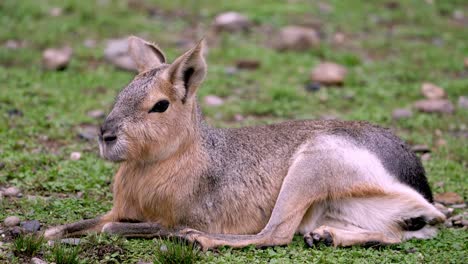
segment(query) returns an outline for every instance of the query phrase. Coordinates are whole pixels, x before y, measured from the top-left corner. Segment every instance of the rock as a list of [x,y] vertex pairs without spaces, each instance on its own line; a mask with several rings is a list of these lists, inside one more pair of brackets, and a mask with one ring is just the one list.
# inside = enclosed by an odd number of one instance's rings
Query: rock
[[5,169],[6,164],[4,162],[0,162],[0,169],[1,171],[4,167]]
[[92,110],[87,112],[87,114],[88,116],[93,118],[100,119],[105,117],[105,112],[103,110],[97,109],[96,110]]
[[20,218],[16,216],[9,216],[4,219],[4,225],[8,227],[16,226],[20,224]]
[[416,153],[427,153],[431,152],[430,148],[426,145],[422,144],[418,144],[420,145],[415,145],[411,146],[411,150]]
[[19,196],[21,192],[19,188],[12,186],[13,187],[6,188],[3,192],[4,196],[9,197],[17,197]]
[[236,66],[238,69],[253,70],[254,70],[260,67],[260,61],[252,59],[241,59],[236,61]]
[[107,41],[106,46],[104,52],[104,56],[106,60],[118,68],[124,70],[128,71],[137,72],[137,68],[136,65],[128,53],[128,42],[126,38],[124,39],[112,39]]
[[79,152],[72,152],[70,155],[70,159],[75,161],[80,159],[81,157],[81,153]]
[[65,239],[61,239],[60,242],[62,244],[75,245],[79,245],[81,243],[81,239],[77,238],[67,238]]
[[96,47],[97,43],[96,40],[92,39],[86,39],[85,41],[84,39],[83,45],[88,48],[92,48]]
[[47,264],[47,262],[38,258],[34,257],[32,257],[30,263],[33,264]]
[[66,46],[65,47],[57,49],[54,48],[46,49],[43,53],[42,59],[43,65],[46,69],[51,70],[61,70],[65,69],[68,65],[71,59],[73,51],[70,47]]
[[213,28],[218,32],[223,31],[232,32],[247,31],[251,25],[252,24],[248,18],[246,16],[236,12],[225,12],[215,17],[213,24]]
[[9,117],[17,116],[22,117],[24,115],[22,111],[16,108],[11,108],[13,109],[9,109],[7,112],[7,113]]
[[436,194],[434,198],[435,201],[441,203],[445,205],[459,204],[464,203],[463,198],[459,195],[457,193],[451,192],[448,192],[444,193]]
[[78,134],[79,138],[86,140],[96,140],[99,132],[99,128],[97,126],[89,125],[81,125],[78,130]]
[[446,94],[445,90],[431,83],[426,83],[423,83],[421,87],[421,93],[428,99],[441,99],[446,98],[447,94]]
[[151,264],[154,262],[147,262],[140,260],[135,264]]
[[468,57],[465,57],[464,60],[464,67],[467,68],[468,68]]
[[225,69],[225,73],[228,75],[233,75],[237,73],[238,71],[239,70],[235,67],[226,67]]
[[24,41],[14,40],[8,40],[4,43],[4,47],[8,49],[15,49],[24,48],[26,45]]
[[416,101],[413,105],[414,108],[422,112],[431,113],[453,113],[454,111],[454,107],[452,103],[449,100],[445,99],[439,99],[431,100],[427,99],[429,100],[422,100]]
[[462,10],[456,9],[458,10],[454,10],[453,12],[453,16],[452,14],[453,19],[457,20],[458,21],[463,21],[464,19],[464,14]]
[[245,119],[244,116],[243,116],[240,114],[235,114],[234,116],[234,120],[238,122],[243,121]]
[[320,83],[324,85],[339,85],[343,84],[345,78],[347,73],[347,71],[345,67],[335,63],[331,62],[323,62],[316,66],[312,71],[310,76],[312,81]]
[[447,145],[447,143],[445,139],[441,138],[440,138],[436,140],[435,145],[437,147],[442,147]]
[[4,195],[3,191],[0,191],[0,202],[3,200],[4,196]]
[[333,36],[332,41],[334,42],[332,43],[339,44],[343,44],[346,40],[346,36],[345,34],[340,32],[336,32]]
[[394,109],[392,113],[392,118],[395,120],[397,120],[409,118],[413,116],[413,112],[409,109],[405,108],[396,108],[398,109]]
[[50,12],[48,12],[50,16],[55,17],[61,16],[63,13],[63,9],[59,7],[53,7],[48,11]]
[[33,233],[38,232],[41,226],[40,222],[36,220],[31,220],[29,221],[25,221],[20,223],[20,226],[26,231],[24,232]]
[[320,83],[314,82],[310,83],[307,83],[305,86],[305,90],[309,92],[315,92],[319,91],[321,87]]
[[221,98],[217,96],[213,95],[206,95],[204,99],[205,104],[209,106],[219,106],[223,104],[224,102],[225,101]]
[[463,204],[455,204],[451,205],[451,209],[463,209],[467,207],[467,204],[465,203],[461,203]]
[[309,28],[301,26],[286,26],[280,30],[276,39],[275,45],[274,45],[276,49],[281,51],[288,50],[303,51],[319,45],[320,41],[320,37],[316,30]]
[[468,109],[468,96],[460,96],[458,100],[458,107],[464,109]]

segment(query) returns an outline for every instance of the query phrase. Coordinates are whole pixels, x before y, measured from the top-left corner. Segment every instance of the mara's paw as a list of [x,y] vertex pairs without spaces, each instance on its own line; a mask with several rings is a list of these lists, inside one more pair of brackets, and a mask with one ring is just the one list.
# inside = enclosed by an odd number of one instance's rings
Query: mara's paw
[[313,231],[304,235],[304,242],[310,247],[315,246],[319,244],[323,244],[327,246],[333,246],[333,237],[331,231],[325,226],[321,226]]
[[187,244],[191,244],[199,248],[203,251],[206,251],[214,248],[209,239],[204,236],[202,232],[193,229],[187,228],[186,228],[174,234],[173,238],[178,239],[179,239],[186,242]]

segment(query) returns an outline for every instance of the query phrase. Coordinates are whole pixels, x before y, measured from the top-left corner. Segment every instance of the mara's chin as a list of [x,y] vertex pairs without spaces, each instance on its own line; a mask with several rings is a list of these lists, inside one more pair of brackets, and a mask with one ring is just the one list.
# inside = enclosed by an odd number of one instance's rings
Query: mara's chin
[[116,146],[109,146],[101,142],[99,142],[99,144],[100,156],[106,160],[113,162],[117,162],[116,163],[125,161],[125,157],[123,152],[121,151],[116,151]]

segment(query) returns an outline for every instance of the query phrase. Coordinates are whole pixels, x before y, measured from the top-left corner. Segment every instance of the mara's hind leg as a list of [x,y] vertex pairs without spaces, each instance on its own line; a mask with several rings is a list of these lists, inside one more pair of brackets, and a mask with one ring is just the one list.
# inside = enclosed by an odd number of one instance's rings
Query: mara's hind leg
[[371,197],[364,197],[330,200],[322,203],[321,207],[328,209],[323,210],[323,218],[314,221],[314,225],[305,225],[309,228],[302,231],[306,244],[311,245],[321,242],[332,246],[373,245],[378,244],[382,245],[393,244],[412,238],[418,238],[422,239],[433,237],[436,233],[436,229],[431,226],[444,221],[445,217],[419,194],[405,186],[396,186],[395,191],[389,186],[389,192]]

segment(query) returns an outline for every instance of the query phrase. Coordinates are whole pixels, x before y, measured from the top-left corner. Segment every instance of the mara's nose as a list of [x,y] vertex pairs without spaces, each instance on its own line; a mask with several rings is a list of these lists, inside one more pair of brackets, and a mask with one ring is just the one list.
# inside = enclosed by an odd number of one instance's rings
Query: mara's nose
[[111,143],[117,140],[117,138],[116,134],[112,131],[106,128],[105,124],[104,126],[101,127],[101,135],[100,135],[102,140],[107,143]]

